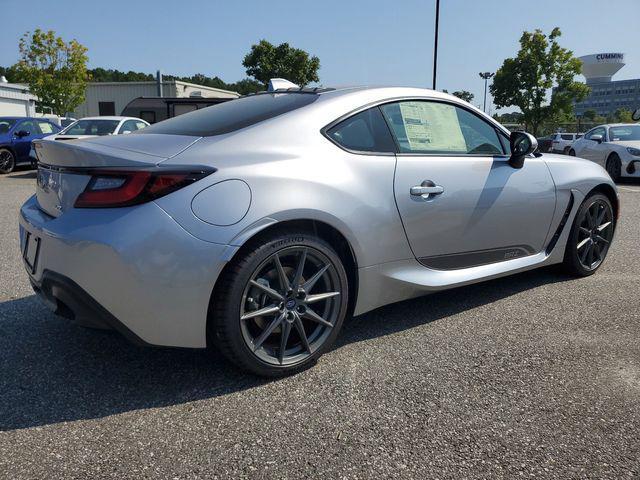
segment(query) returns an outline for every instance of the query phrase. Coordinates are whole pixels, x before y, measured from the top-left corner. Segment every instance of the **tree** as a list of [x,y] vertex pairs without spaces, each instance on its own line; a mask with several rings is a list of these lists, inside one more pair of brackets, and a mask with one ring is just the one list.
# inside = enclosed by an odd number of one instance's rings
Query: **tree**
[[462,91],[455,91],[451,94],[456,97],[471,104],[474,98],[474,94],[470,92],[465,90],[460,90]]
[[319,82],[318,72],[320,65],[319,57],[311,56],[303,50],[291,47],[287,42],[276,46],[265,40],[261,40],[258,44],[252,45],[251,50],[244,58],[243,63],[247,74],[266,86],[271,78],[284,78],[301,86],[305,86],[311,82]]
[[597,113],[595,110],[591,109],[584,111],[583,118],[592,121],[597,117]]
[[629,110],[624,108],[620,108],[615,111],[614,116],[614,122],[621,123],[633,123],[632,114],[633,113]]
[[[573,56],[573,52],[560,46],[556,40],[562,33],[556,26],[548,37],[538,29],[532,33],[524,31],[520,39],[520,50],[515,58],[507,58],[497,71],[490,89],[497,108],[516,106],[523,112],[526,127],[536,136],[540,126],[546,121],[555,117],[562,111],[569,115],[573,110],[573,101],[580,101],[588,95],[590,89],[585,84],[574,81],[574,76],[581,72],[581,61]],[[556,85],[548,104],[546,92]]]
[[20,59],[16,66],[17,81],[28,83],[31,92],[38,97],[38,107],[43,110],[51,110],[54,114],[63,115],[73,110],[84,101],[86,85],[88,78],[86,65],[88,58],[86,54],[88,49],[75,40],[65,43],[61,37],[57,37],[54,31],[45,32],[37,28],[33,33],[26,32],[19,41]]

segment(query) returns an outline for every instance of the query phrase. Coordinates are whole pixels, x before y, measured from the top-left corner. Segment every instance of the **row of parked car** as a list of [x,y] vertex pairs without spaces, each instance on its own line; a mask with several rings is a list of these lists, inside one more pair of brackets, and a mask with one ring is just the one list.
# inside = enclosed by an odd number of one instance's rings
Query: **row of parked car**
[[596,126],[584,134],[563,132],[539,138],[538,143],[540,151],[545,152],[563,153],[567,155],[576,156],[596,162],[606,169],[613,180],[617,181],[622,177],[637,177],[640,170],[640,123],[617,123]]
[[0,117],[0,175],[12,172],[16,166],[25,164],[34,166],[37,161],[32,151],[32,141],[38,139],[49,137],[62,141],[75,140],[98,136],[128,134],[147,127],[149,123],[139,118],[116,116],[104,116],[100,117],[89,117],[74,121],[65,127],[60,126],[48,118],[28,117]]

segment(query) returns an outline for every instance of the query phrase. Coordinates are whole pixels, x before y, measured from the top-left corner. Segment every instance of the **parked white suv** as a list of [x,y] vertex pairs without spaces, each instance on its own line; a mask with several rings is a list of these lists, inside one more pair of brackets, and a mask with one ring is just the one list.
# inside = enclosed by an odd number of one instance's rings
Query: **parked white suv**
[[556,133],[552,135],[551,151],[555,153],[561,153],[568,154],[570,147],[574,141],[582,137],[583,134],[570,133],[564,132]]

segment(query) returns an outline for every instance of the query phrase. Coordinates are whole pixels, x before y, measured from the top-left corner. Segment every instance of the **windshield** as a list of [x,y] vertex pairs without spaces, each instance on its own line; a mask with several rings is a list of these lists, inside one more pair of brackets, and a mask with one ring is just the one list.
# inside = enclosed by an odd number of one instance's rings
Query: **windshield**
[[308,105],[317,100],[320,95],[308,93],[279,93],[277,94],[257,94],[214,105],[157,123],[137,133],[144,134],[167,134],[197,136],[213,136],[232,132],[258,123]]
[[0,134],[7,133],[8,133],[16,122],[16,119],[14,119],[0,118]]
[[610,135],[611,141],[629,141],[640,140],[640,125],[628,125],[626,126],[621,126],[611,127],[609,131]]
[[84,120],[80,120],[72,124],[63,131],[62,133],[66,135],[89,135],[100,136],[112,134],[115,130],[120,122],[119,120],[98,120],[86,119]]

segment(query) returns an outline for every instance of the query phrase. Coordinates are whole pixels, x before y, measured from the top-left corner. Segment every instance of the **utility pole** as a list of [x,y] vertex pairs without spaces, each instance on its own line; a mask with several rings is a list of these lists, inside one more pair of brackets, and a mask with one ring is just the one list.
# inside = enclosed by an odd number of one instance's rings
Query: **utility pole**
[[481,72],[480,71],[479,76],[484,79],[484,97],[483,112],[487,113],[486,112],[486,105],[487,89],[487,85],[488,79],[492,78],[495,74],[496,73],[486,72]]
[[433,80],[433,90],[437,89],[436,88],[437,66],[438,41],[439,21],[439,14],[440,0],[436,0],[435,24],[435,34],[434,49]]

